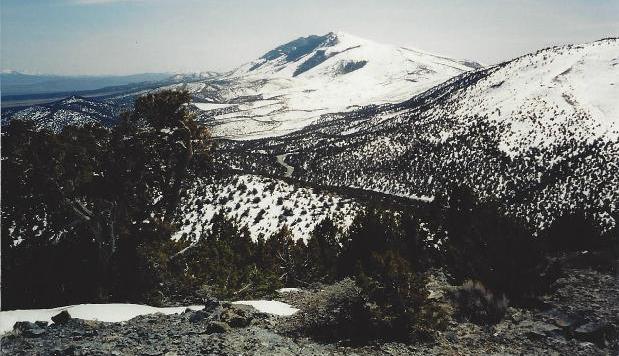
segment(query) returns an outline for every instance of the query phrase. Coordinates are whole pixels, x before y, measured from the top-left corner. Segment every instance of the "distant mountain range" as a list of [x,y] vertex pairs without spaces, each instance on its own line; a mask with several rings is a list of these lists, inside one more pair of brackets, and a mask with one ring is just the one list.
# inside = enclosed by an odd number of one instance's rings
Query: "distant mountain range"
[[77,96],[72,96],[64,99],[45,104],[35,105],[24,108],[11,108],[3,109],[2,118],[2,125],[7,124],[11,120],[17,119],[34,121],[37,128],[42,129],[47,129],[56,132],[61,131],[64,126],[69,125],[80,126],[89,123],[99,123],[105,126],[110,126],[115,124],[121,108],[113,103],[95,100]]
[[[482,67],[474,61],[455,60],[413,49],[381,44],[343,33],[330,33],[325,35],[302,37],[271,50],[259,58],[228,73],[206,72],[174,75],[146,74],[127,77],[71,77],[31,76],[18,73],[3,74],[3,85],[14,89],[20,86],[33,88],[44,86],[49,89],[54,82],[58,90],[68,90],[84,98],[112,103],[117,100],[126,103],[127,99],[151,90],[184,89],[192,93],[197,113],[201,121],[209,126],[216,137],[248,139],[281,135],[295,131],[316,122],[324,115],[354,110],[369,105],[400,102],[426,90],[456,75]],[[5,108],[16,105],[46,104],[63,98],[40,100],[34,95],[4,104]],[[94,88],[96,83],[115,85],[88,92],[79,91]],[[2,115],[4,123],[9,122],[16,109]],[[107,113],[91,117],[95,120]]]
[[118,86],[137,83],[152,82],[161,81],[172,77],[172,74],[166,73],[149,73],[119,76],[71,76],[57,75],[35,74],[27,74],[14,71],[5,71],[0,74],[0,87],[2,96],[21,95],[44,94],[63,92],[75,92],[100,89],[105,87]]

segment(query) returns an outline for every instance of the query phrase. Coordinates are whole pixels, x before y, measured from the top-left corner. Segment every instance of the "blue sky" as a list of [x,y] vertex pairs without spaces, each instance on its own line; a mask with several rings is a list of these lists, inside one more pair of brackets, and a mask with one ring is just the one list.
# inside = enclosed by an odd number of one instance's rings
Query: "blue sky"
[[283,0],[242,1],[233,0],[1,0],[1,68],[41,73],[78,74],[122,74],[144,72],[175,72],[179,71],[228,70],[257,57],[272,48],[297,37],[339,30],[380,42],[413,47],[458,58],[468,58],[491,64],[551,45],[590,41],[609,36],[619,36],[619,0],[389,0],[319,0],[315,1]]

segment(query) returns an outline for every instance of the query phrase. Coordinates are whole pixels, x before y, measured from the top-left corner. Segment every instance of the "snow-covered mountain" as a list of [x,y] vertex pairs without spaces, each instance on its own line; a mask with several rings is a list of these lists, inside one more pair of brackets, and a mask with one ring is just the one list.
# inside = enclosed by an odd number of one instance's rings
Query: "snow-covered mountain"
[[30,120],[34,121],[37,128],[42,129],[46,129],[57,132],[61,131],[63,127],[68,125],[79,126],[89,123],[99,123],[105,126],[113,125],[116,122],[119,108],[115,105],[102,101],[95,100],[77,96],[70,96],[70,97],[50,103],[25,107],[4,108],[2,114],[2,124],[3,126],[12,120]]
[[369,105],[400,102],[426,90],[454,76],[481,67],[475,62],[454,60],[413,49],[381,44],[340,32],[317,36],[302,37],[274,49],[257,59],[221,76],[184,84],[184,88],[190,90],[196,98],[196,106],[202,110],[201,117],[212,126],[214,136],[242,139],[277,136],[297,130],[317,121],[322,115],[348,111]]
[[[354,187],[414,198],[432,199],[454,184],[471,186],[481,198],[497,200],[506,212],[517,216],[535,229],[543,229],[561,215],[582,211],[592,215],[606,228],[613,226],[619,215],[619,40],[606,39],[592,43],[549,48],[488,68],[464,73],[402,103],[385,105],[372,109],[340,114],[295,133],[281,137],[243,143],[229,143],[239,151],[226,147],[231,154],[227,157],[231,164],[249,171],[270,173],[277,168],[283,176],[284,170],[279,168],[274,156],[288,152],[287,163],[294,167],[293,178],[319,185]],[[253,158],[233,158],[242,151]]]
[[[215,159],[231,176],[211,183],[198,182],[186,198],[179,221],[182,234],[194,238],[209,227],[211,217],[219,210],[251,228],[252,233],[269,235],[286,224],[297,237],[305,237],[316,223],[328,216],[342,226],[374,196],[360,202],[338,188],[384,193],[392,200],[407,198],[427,204],[454,184],[470,186],[480,197],[501,202],[504,212],[524,220],[533,229],[542,230],[560,215],[583,211],[595,217],[605,230],[619,220],[619,85],[619,40],[607,39],[591,43],[548,48],[485,69],[473,63],[452,60],[418,51],[378,44],[341,33],[313,36],[294,40],[229,73],[179,76],[171,83],[115,96],[106,103],[122,103],[128,109],[136,95],[166,88],[190,90],[200,118],[210,125],[216,136],[238,140],[219,140]],[[18,114],[48,121],[57,110],[44,105]],[[65,108],[81,97],[53,104]],[[279,175],[287,178],[283,183],[275,178]],[[326,189],[318,193],[306,187]]]

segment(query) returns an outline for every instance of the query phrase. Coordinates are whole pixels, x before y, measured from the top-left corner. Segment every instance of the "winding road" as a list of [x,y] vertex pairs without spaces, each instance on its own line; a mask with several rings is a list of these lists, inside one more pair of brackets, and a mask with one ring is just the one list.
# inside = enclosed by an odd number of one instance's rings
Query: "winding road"
[[285,172],[284,177],[288,178],[292,177],[292,175],[294,171],[294,167],[289,165],[285,162],[285,160],[288,155],[288,153],[279,155],[276,156],[277,160],[277,163],[284,167],[286,170],[286,174]]

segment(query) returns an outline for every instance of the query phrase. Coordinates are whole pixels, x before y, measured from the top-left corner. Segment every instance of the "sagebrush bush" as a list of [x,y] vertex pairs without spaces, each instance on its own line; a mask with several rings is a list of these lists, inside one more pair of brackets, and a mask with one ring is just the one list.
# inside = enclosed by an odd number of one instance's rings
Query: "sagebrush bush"
[[507,297],[503,293],[499,296],[495,294],[484,286],[481,282],[469,280],[462,285],[454,290],[452,295],[456,306],[456,317],[462,320],[465,320],[480,324],[489,324],[498,322],[503,318],[509,304]]
[[[376,298],[375,293],[377,289],[386,289],[386,287],[373,280],[370,287],[362,288],[353,280],[348,278],[327,287],[315,294],[307,297],[301,311],[292,320],[292,328],[294,332],[306,335],[322,341],[332,342],[337,341],[343,341],[355,344],[363,344],[378,340],[390,341],[394,340],[408,342],[430,340],[435,330],[442,328],[444,319],[438,308],[428,301],[426,291],[422,288],[417,289],[419,283],[407,279],[408,286],[413,286],[415,290],[406,288],[396,288],[396,294],[387,298]],[[412,279],[418,278],[411,274]]]
[[301,311],[292,319],[292,326],[293,330],[321,340],[330,341],[353,338],[360,322],[367,322],[369,318],[365,311],[365,305],[367,301],[364,297],[362,291],[351,278],[347,278],[337,283],[327,286],[322,290],[312,295],[308,296]]

